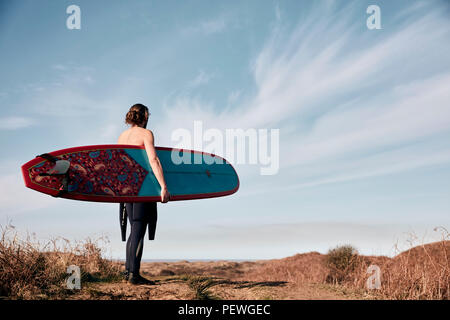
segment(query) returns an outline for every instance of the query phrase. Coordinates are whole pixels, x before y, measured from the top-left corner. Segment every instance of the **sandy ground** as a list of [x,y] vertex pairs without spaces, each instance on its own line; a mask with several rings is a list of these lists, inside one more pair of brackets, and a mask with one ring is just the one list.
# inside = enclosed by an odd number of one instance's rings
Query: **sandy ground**
[[[296,283],[285,281],[266,281],[262,282],[242,280],[246,273],[263,265],[264,261],[248,262],[231,262],[227,261],[199,262],[180,261],[180,262],[151,262],[142,263],[141,272],[143,276],[156,282],[156,285],[132,285],[124,281],[109,283],[89,283],[77,293],[66,298],[73,299],[130,299],[141,300],[152,299],[156,300],[201,299],[201,298],[227,300],[261,300],[277,300],[294,299],[311,300],[316,299],[325,300],[364,299],[365,297],[338,287],[330,285],[307,283]],[[198,289],[203,283],[212,282],[205,290]],[[199,292],[205,294],[199,297]]]

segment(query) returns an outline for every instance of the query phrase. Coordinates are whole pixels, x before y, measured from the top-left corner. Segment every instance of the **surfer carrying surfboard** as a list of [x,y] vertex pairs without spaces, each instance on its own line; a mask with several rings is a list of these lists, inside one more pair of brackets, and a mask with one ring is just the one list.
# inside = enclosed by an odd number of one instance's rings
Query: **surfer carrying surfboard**
[[[149,238],[153,241],[156,228],[157,214],[157,202],[142,202],[140,203],[131,203],[121,204],[120,208],[121,220],[125,218],[125,221],[121,221],[121,226],[126,225],[126,216],[127,214],[131,225],[131,232],[126,245],[126,253],[125,276],[129,283],[136,284],[154,284],[153,282],[140,276],[139,271],[143,248],[144,236],[148,224],[149,230]],[[154,143],[154,137],[152,131],[146,129],[150,113],[147,107],[141,104],[134,104],[126,114],[125,123],[131,126],[120,135],[118,139],[118,144],[144,146],[148,156],[149,162],[155,176],[161,187],[161,202],[165,203],[169,201],[170,195],[168,191],[162,168],[161,163],[156,153]],[[123,210],[126,210],[126,215],[123,214]],[[124,240],[124,231],[122,235]]]
[[[153,133],[146,129],[149,116],[148,108],[140,104],[131,107],[125,118],[125,122],[131,126],[120,135],[118,144],[81,146],[44,153],[25,163],[21,168],[26,187],[51,196],[82,201],[111,202],[120,203],[119,212],[122,240],[126,242],[126,228],[128,219],[131,225],[131,233],[127,241],[126,260],[127,279],[132,283],[144,283],[149,281],[139,276],[140,263],[143,249],[143,241],[147,226],[150,241],[154,239],[157,219],[157,202],[212,198],[230,195],[239,189],[239,178],[231,164],[219,156],[199,151],[164,147],[155,147]],[[168,191],[166,180],[170,183],[171,196]]]

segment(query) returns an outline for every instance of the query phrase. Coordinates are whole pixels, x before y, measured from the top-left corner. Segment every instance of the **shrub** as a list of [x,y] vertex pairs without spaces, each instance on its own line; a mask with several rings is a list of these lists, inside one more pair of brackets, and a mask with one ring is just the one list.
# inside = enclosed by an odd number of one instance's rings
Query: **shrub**
[[326,257],[326,265],[329,269],[329,273],[327,277],[327,282],[340,283],[346,280],[351,272],[355,269],[358,261],[358,253],[356,249],[351,245],[343,245],[329,250]]

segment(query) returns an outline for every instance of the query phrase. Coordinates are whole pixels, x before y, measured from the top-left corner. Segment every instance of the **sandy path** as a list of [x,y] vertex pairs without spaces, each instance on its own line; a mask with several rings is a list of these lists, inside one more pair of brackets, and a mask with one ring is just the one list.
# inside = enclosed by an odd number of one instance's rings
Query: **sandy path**
[[[261,266],[264,262],[243,262],[239,263],[226,261],[204,262],[193,262],[182,261],[167,263],[142,263],[142,275],[156,282],[156,285],[132,285],[124,281],[109,283],[90,283],[83,287],[81,291],[67,298],[72,299],[109,299],[160,300],[197,299],[204,298],[226,300],[287,300],[293,299],[310,300],[363,299],[363,297],[334,286],[319,284],[305,283],[301,284],[284,281],[266,281],[262,282],[246,280],[242,280],[242,275],[248,271]],[[208,282],[210,286],[203,290],[200,287]]]

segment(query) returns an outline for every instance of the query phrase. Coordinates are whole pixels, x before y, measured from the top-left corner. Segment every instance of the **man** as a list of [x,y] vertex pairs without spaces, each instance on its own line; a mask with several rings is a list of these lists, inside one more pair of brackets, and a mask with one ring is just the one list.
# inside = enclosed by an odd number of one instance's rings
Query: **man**
[[[126,269],[125,273],[128,281],[133,284],[154,284],[153,282],[142,277],[139,273],[143,248],[144,236],[148,224],[149,227],[149,238],[153,240],[156,227],[157,213],[157,202],[143,202],[141,203],[131,203],[121,204],[120,208],[121,218],[124,218],[123,211],[125,209],[129,219],[131,227],[131,232],[126,245]],[[125,122],[131,126],[120,135],[118,139],[118,144],[122,144],[144,146],[147,153],[150,165],[161,188],[161,202],[164,203],[168,202],[170,197],[164,177],[162,166],[156,153],[154,145],[154,139],[152,131],[146,129],[148,119],[150,114],[147,107],[141,104],[135,104],[130,109],[126,115]],[[120,223],[126,226],[126,220]],[[122,236],[124,240],[124,230]]]

